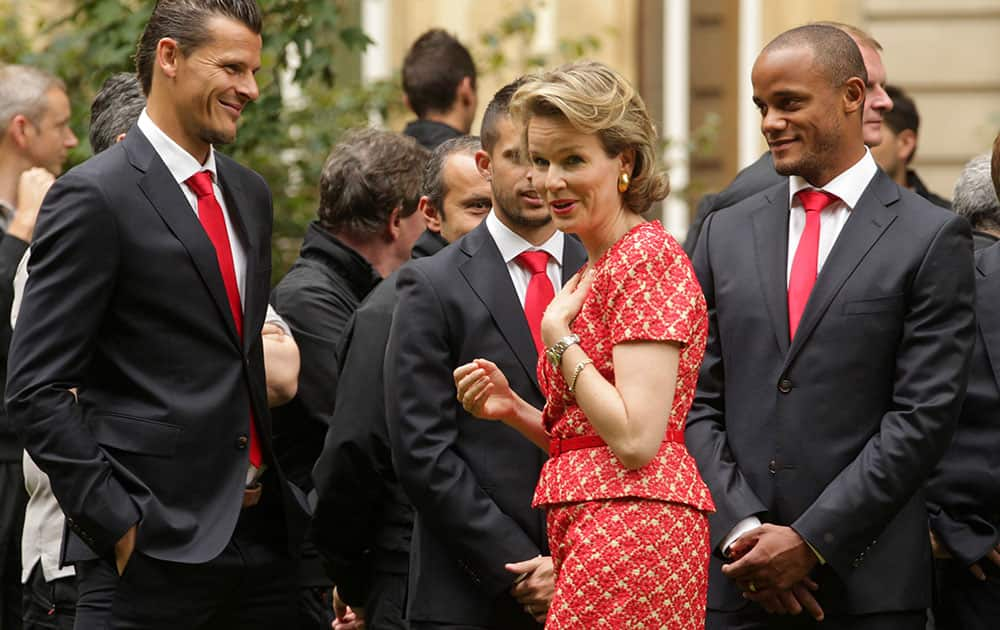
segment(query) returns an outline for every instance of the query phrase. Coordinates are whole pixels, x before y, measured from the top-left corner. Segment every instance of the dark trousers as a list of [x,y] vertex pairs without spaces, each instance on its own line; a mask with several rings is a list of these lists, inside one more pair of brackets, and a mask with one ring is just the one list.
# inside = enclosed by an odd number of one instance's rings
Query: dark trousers
[[816,622],[804,612],[799,615],[771,615],[754,603],[739,611],[731,612],[708,611],[706,626],[706,630],[926,630],[926,612],[922,610],[893,613],[861,615],[827,615],[823,622]]
[[132,556],[120,578],[112,559],[101,559],[77,563],[79,597],[75,630],[238,630],[294,629],[295,563],[287,552],[287,541],[280,515],[269,514],[262,503],[242,512],[232,539],[220,555],[209,562],[197,565],[176,563],[148,557],[137,551]]
[[32,570],[28,582],[24,584],[23,607],[23,630],[72,630],[75,618],[77,593],[75,576],[65,577],[46,582],[39,562]]
[[935,601],[933,610],[936,630],[995,630],[1000,627],[1000,568],[987,559],[979,563],[987,577],[987,581],[980,581],[969,572],[968,568],[953,560],[938,560],[936,566]]
[[366,630],[409,630],[403,618],[405,607],[407,584],[407,576],[403,574],[376,571],[365,608]]
[[0,461],[0,630],[17,630],[21,628],[22,609],[21,611],[22,598],[20,548],[25,508],[27,500],[21,460],[15,461]]

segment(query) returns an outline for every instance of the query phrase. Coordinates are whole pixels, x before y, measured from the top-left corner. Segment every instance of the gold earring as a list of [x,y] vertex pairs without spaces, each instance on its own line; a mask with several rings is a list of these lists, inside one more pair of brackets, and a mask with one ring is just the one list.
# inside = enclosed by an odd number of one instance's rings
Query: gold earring
[[630,183],[630,177],[626,172],[622,172],[619,177],[617,183],[617,188],[620,193],[624,194],[628,190]]

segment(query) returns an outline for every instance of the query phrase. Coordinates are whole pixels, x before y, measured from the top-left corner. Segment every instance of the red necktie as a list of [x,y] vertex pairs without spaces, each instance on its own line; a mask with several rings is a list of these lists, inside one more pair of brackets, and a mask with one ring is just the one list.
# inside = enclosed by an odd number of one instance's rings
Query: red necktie
[[[214,194],[211,171],[201,171],[192,176],[185,182],[197,196],[197,208],[200,221],[215,249],[216,255],[229,303],[231,312],[239,338],[243,340],[242,318],[242,308],[230,243],[221,207]],[[252,465],[259,468],[262,462],[262,455],[252,410],[250,410],[250,421],[249,458]]]
[[532,274],[527,287],[524,305],[524,311],[538,354],[542,353],[544,349],[540,328],[543,313],[555,295],[552,283],[547,275],[547,265],[550,255],[544,251],[524,251],[514,259],[524,268]]
[[787,294],[790,338],[794,338],[795,332],[817,277],[818,253],[820,230],[820,214],[823,209],[838,200],[836,196],[821,190],[803,190],[796,193],[806,212],[806,224],[794,256],[789,281]]

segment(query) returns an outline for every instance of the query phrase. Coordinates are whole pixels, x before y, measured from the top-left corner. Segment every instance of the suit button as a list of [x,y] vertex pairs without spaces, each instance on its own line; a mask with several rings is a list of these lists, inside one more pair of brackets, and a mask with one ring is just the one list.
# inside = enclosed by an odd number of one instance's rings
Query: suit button
[[787,378],[782,378],[778,384],[778,390],[782,393],[786,394],[790,392],[793,386],[792,381]]
[[769,462],[768,467],[769,472],[771,475],[775,475],[777,471],[777,465],[776,460],[773,459]]
[[248,436],[242,435],[237,438],[236,444],[237,449],[246,449],[248,445],[249,441]]

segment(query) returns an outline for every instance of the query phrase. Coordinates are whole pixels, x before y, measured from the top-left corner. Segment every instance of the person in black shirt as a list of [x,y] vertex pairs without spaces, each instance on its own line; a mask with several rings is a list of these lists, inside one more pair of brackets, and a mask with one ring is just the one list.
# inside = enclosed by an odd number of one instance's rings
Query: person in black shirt
[[416,39],[405,56],[402,71],[402,79],[405,103],[416,115],[418,119],[408,123],[403,133],[415,139],[428,150],[432,150],[438,145],[448,139],[469,133],[477,109],[476,80],[476,67],[468,50],[455,37],[440,29],[431,29]]

